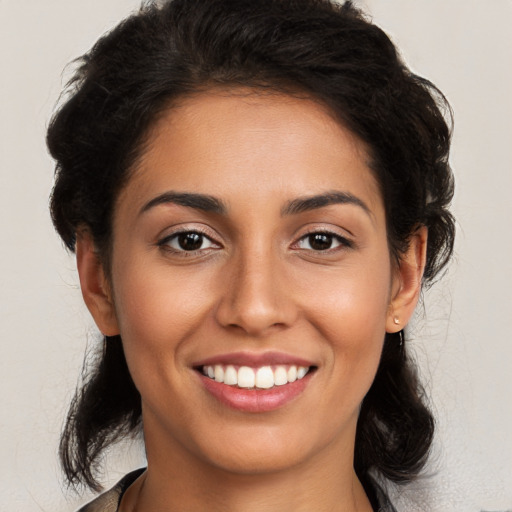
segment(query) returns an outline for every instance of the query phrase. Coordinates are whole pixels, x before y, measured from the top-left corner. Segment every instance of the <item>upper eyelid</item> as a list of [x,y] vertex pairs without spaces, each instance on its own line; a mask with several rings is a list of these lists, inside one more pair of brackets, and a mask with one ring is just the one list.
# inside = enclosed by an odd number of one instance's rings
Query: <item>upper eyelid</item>
[[198,230],[184,230],[182,231],[177,231],[169,234],[162,237],[158,240],[158,244],[163,244],[169,241],[182,234],[191,233],[197,233],[211,241],[213,243],[217,244],[216,240],[215,240],[210,236],[203,232]]
[[219,236],[214,233],[213,234],[213,230],[203,227],[181,225],[172,228],[168,231],[169,230],[164,230],[165,234],[157,236],[157,243],[161,243],[183,233],[190,233],[194,232],[202,235],[214,242],[220,245]]
[[[297,237],[294,240],[291,244],[291,249],[300,242],[306,238],[311,235],[317,234],[324,234],[329,235],[338,240],[343,247],[348,248],[356,248],[356,244],[352,237],[354,235],[346,236],[341,234],[333,228],[329,228],[317,226],[315,227],[310,227],[307,231],[302,233]],[[335,248],[326,250],[324,254],[328,254],[328,251],[335,250],[333,251],[339,250],[339,248]]]
[[293,244],[295,244],[299,242],[312,235],[318,234],[322,234],[331,236],[335,239],[346,244],[348,244],[353,245],[353,244],[352,240],[347,237],[340,235],[336,233],[324,231],[313,231],[309,233],[307,233],[298,238]]
[[[206,254],[204,253],[222,248],[222,245],[217,240],[198,229],[181,229],[168,234],[158,239],[155,244],[159,250],[171,253],[180,258],[188,256],[189,257],[197,256],[201,253]],[[171,241],[180,235],[185,233],[198,233],[209,241],[213,247],[200,248],[198,249],[188,251],[183,249],[177,249],[171,246]]]
[[317,233],[329,234],[339,238],[344,239],[351,241],[354,237],[354,234],[345,228],[330,226],[328,227],[324,225],[314,225],[312,226],[308,226],[302,233],[300,229],[296,233],[296,240],[299,240],[306,236]]
[[[221,236],[215,231],[206,226],[188,225],[179,225],[166,232],[165,234],[157,237],[156,245],[162,245],[174,237],[184,233],[196,232],[207,238],[213,243],[222,246],[224,243]],[[303,231],[295,234],[291,242],[292,246],[308,236],[318,233],[330,235],[343,242],[354,245],[353,234],[346,229],[317,225],[313,226],[309,226]]]
[[206,255],[212,251],[216,251],[222,248],[216,241],[204,235],[211,242],[212,246],[210,247],[196,249],[188,251],[183,249],[178,249],[171,246],[172,238],[180,234],[179,231],[159,240],[156,244],[158,250],[164,252],[170,257],[182,259],[183,258],[195,258]]

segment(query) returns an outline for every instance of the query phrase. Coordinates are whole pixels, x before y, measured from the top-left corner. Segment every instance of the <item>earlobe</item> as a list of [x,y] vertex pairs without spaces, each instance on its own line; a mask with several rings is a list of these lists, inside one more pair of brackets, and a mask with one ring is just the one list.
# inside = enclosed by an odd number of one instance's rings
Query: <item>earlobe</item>
[[412,316],[420,295],[423,275],[426,262],[426,252],[428,231],[426,227],[422,226],[415,231],[411,237],[409,247],[406,252],[401,258],[393,280],[391,301],[388,310],[386,325],[386,332],[391,333],[401,331],[409,321]]
[[91,234],[86,228],[77,233],[76,252],[77,265],[82,293],[85,302],[98,327],[103,334],[107,336],[113,336],[119,334],[119,330],[112,296],[109,284],[105,274],[104,269],[94,245],[94,241]]

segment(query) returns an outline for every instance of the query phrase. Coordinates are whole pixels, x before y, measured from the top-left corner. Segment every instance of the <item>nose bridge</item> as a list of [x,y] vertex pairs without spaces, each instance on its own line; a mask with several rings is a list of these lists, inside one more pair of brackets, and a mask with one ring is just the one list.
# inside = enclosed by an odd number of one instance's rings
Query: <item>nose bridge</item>
[[249,334],[254,335],[263,333],[268,329],[277,325],[285,326],[292,321],[292,306],[286,296],[286,291],[281,288],[282,278],[279,274],[282,270],[279,256],[269,241],[258,243],[254,240],[240,247],[230,264],[231,270],[230,279],[226,279],[224,293],[218,311],[218,320],[225,326],[235,326],[242,329]]

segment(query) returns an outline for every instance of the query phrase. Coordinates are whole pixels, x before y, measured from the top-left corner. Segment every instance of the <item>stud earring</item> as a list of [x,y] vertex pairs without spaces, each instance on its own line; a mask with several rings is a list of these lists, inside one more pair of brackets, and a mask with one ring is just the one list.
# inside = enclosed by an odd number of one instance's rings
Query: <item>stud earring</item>
[[399,325],[400,323],[400,321],[398,317],[396,315],[393,319],[393,321],[395,325]]

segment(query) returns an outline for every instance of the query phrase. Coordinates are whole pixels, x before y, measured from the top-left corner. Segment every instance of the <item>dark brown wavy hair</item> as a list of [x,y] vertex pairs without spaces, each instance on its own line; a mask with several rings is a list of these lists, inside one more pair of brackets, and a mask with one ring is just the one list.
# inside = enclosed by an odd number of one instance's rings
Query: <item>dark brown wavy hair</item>
[[[145,136],[159,114],[172,106],[174,99],[215,87],[248,87],[304,95],[321,103],[369,147],[373,170],[381,188],[386,210],[388,243],[392,257],[399,261],[418,225],[428,227],[428,245],[424,284],[430,284],[447,263],[453,251],[454,221],[447,209],[453,194],[453,178],[448,162],[452,113],[442,93],[430,82],[412,73],[403,63],[388,36],[349,2],[341,5],[329,0],[171,0],[160,5],[148,3],[102,38],[80,60],[65,101],[52,118],[47,137],[48,148],[56,163],[56,180],[51,199],[51,213],[55,227],[68,248],[74,251],[77,229],[85,225],[90,229],[108,275],[114,202],[144,148]],[[435,424],[416,376],[415,366],[407,356],[403,332],[387,334],[378,373],[362,404],[357,429],[354,466],[359,477],[363,482],[371,471],[399,483],[414,479],[425,463],[433,437]],[[141,431],[141,400],[128,371],[120,337],[104,338],[101,350],[75,393],[61,439],[60,455],[68,483],[99,489],[98,478],[102,451],[118,439]]]

